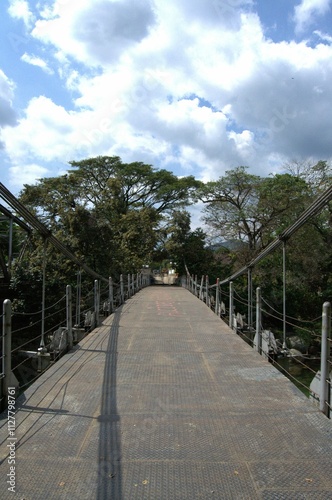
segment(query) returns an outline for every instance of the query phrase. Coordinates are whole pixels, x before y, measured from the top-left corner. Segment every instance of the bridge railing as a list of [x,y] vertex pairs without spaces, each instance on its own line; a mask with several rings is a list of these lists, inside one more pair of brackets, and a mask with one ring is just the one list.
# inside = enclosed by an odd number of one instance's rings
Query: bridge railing
[[[210,286],[208,276],[204,276],[200,279],[187,273],[186,286],[195,296],[201,300],[230,326],[230,328],[243,337],[245,341],[261,354],[266,356],[279,369],[309,395],[311,399],[318,403],[321,411],[329,417],[331,413],[332,377],[332,371],[331,306],[329,302],[325,303],[320,321],[321,327],[321,332],[317,333],[317,317],[315,323],[311,322],[311,328],[305,328],[293,323],[297,320],[293,318],[287,323],[291,328],[295,326],[305,331],[315,338],[321,347],[320,356],[318,351],[318,362],[320,360],[320,370],[314,369],[305,362],[309,357],[293,349],[289,349],[286,345],[284,336],[282,341],[276,339],[271,329],[264,329],[262,317],[272,316],[274,320],[281,320],[284,326],[284,314],[274,310],[274,314],[269,313],[266,307],[267,303],[262,296],[260,287],[256,288],[256,300],[247,300],[236,293],[233,282],[229,282],[229,289],[228,293],[221,287],[219,278],[216,283]],[[286,356],[293,359],[312,373],[312,382],[308,387],[298,380],[279,363],[280,358],[286,358]],[[243,308],[247,308],[247,316],[239,313],[235,314],[235,301],[241,304]]]
[[1,326],[2,324],[1,333],[1,350],[0,363],[1,361],[0,368],[1,369],[0,376],[0,382],[1,386],[3,385],[3,381],[5,377],[5,349],[6,345],[5,330],[5,302],[3,305],[3,310],[0,317],[1,319]]
[[117,284],[109,277],[108,286],[101,289],[100,280],[95,280],[90,290],[84,297],[81,293],[81,285],[79,280],[75,290],[68,284],[64,295],[55,303],[42,310],[28,313],[20,310],[19,306],[7,299],[3,302],[1,338],[0,404],[2,409],[7,406],[8,394],[12,396],[14,387],[17,394],[23,391],[47,369],[84,337],[95,328],[99,326],[102,318],[111,314],[128,299],[144,287],[150,284],[149,276],[138,273],[125,276],[121,275]]
[[321,343],[322,347],[321,354],[320,386],[320,410],[329,417],[331,413],[332,388],[331,383],[332,368],[331,357],[332,342],[331,335],[331,305],[328,301],[323,304],[322,319],[322,338]]

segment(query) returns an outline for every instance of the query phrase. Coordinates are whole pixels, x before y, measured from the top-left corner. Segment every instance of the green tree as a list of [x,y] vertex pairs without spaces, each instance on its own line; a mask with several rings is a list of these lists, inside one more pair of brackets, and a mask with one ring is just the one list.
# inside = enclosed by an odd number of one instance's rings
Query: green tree
[[162,217],[176,208],[188,205],[191,201],[192,192],[201,184],[191,176],[180,178],[165,170],[158,170],[141,162],[123,163],[119,157],[102,156],[75,162],[70,162],[71,168],[66,175],[54,178],[43,178],[34,186],[26,185],[19,199],[45,222],[52,232],[90,267],[100,274],[117,276],[120,272],[135,272],[150,259],[157,243]]
[[227,171],[224,177],[220,177],[217,181],[208,182],[197,191],[197,198],[207,205],[203,210],[203,221],[213,230],[215,235],[226,240],[237,240],[245,244],[248,248],[249,252],[253,253],[259,245],[261,234],[261,225],[258,220],[257,206],[259,198],[258,190],[261,182],[261,178],[247,172],[247,167],[241,166],[231,171]]
[[242,244],[237,252],[241,262],[246,262],[266,246],[280,232],[291,223],[302,210],[309,198],[308,188],[305,181],[287,174],[282,174],[267,178],[263,178],[247,173],[247,167],[239,167],[231,171],[227,171],[225,176],[214,182],[210,182],[198,190],[197,197],[206,204],[203,214],[203,219],[219,238],[230,241],[235,240]]
[[208,274],[214,265],[214,252],[208,246],[206,240],[207,238],[205,233],[201,228],[197,228],[191,231],[191,218],[189,212],[184,210],[176,210],[171,213],[166,230],[166,238],[164,242],[164,249],[169,260],[176,263],[176,267],[178,274],[185,275],[187,270],[192,274],[196,274],[200,276],[204,274]]

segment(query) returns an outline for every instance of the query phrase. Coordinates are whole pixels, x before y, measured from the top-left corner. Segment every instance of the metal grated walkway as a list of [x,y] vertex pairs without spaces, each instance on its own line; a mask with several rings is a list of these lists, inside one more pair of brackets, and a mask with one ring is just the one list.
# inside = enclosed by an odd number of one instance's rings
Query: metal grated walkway
[[143,289],[37,380],[17,401],[16,428],[16,493],[8,492],[8,428],[6,418],[1,421],[0,499],[31,500],[67,499],[119,500],[274,499],[332,499],[332,424],[280,373],[246,344],[203,304],[185,289],[159,286]]

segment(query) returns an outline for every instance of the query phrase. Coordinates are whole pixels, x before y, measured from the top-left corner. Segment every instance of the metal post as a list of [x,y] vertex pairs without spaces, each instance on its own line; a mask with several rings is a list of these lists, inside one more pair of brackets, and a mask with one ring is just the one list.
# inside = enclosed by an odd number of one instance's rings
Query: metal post
[[67,284],[66,291],[66,304],[67,320],[67,324],[68,346],[70,350],[73,346],[73,341],[72,320],[72,295],[71,286]]
[[322,319],[322,328],[321,351],[321,370],[320,393],[320,409],[325,415],[329,417],[329,410],[331,387],[329,382],[330,378],[329,369],[329,360],[330,356],[329,351],[329,341],[331,333],[331,305],[328,301],[323,304]]
[[207,274],[206,276],[206,304],[209,308],[210,307],[210,303],[209,290],[209,279]]
[[9,233],[9,241],[8,260],[8,271],[10,275],[11,273],[11,269],[13,253],[13,219],[11,216],[10,220]]
[[11,302],[8,298],[3,303],[3,345],[4,367],[4,372],[5,376],[4,381],[4,390],[5,394],[8,394],[8,387],[10,386],[11,368]]
[[251,330],[252,326],[252,269],[250,266],[248,269],[248,329]]
[[42,310],[41,331],[41,338],[39,352],[46,352],[45,342],[44,338],[45,334],[45,301],[46,279],[46,252],[47,240],[45,237],[44,241],[43,260],[43,269],[42,290]]
[[132,274],[132,295],[135,295],[135,276],[136,275]]
[[76,324],[78,328],[80,326],[80,322],[81,310],[80,312],[81,304],[81,272],[79,269],[77,276],[77,288],[76,307]]
[[261,325],[261,290],[259,286],[256,290],[256,335],[257,339],[256,350],[261,354],[262,350],[262,346]]
[[195,275],[194,288],[194,294],[197,298],[197,285],[198,281],[197,279],[197,275]]
[[232,330],[233,328],[233,317],[234,301],[234,297],[233,282],[230,282],[229,285],[229,326]]
[[286,349],[286,241],[283,241],[283,349]]
[[204,280],[204,276],[202,276],[200,290],[199,296],[200,300],[203,300],[203,290]]
[[120,295],[121,305],[124,301],[124,289],[123,276],[121,273],[120,278]]
[[113,282],[112,279],[113,278],[109,277],[109,314],[111,314],[113,313],[114,301]]
[[219,309],[219,278],[217,278],[216,287],[215,307],[215,314],[219,316],[220,316]]
[[99,287],[99,282],[100,281],[96,280],[94,282],[94,301],[95,321],[95,327],[99,326],[99,312],[100,306]]
[[130,279],[130,274],[128,274],[127,277],[127,297],[130,298],[131,288],[130,282],[131,278]]
[[16,378],[12,372],[11,365],[11,331],[12,327],[11,316],[11,301],[7,298],[3,303],[3,343],[2,347],[4,359],[4,374],[3,385],[4,393],[8,396],[8,389],[14,387],[18,387],[18,382]]

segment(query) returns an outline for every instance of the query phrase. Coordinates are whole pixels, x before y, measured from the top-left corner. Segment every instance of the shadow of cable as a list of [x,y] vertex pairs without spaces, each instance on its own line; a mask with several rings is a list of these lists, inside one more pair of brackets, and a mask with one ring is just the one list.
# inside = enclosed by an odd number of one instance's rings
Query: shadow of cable
[[117,412],[116,382],[117,360],[117,349],[119,330],[119,325],[122,308],[121,306],[115,313],[111,327],[109,340],[106,352],[105,368],[104,373],[102,392],[101,413],[98,419],[100,423],[98,463],[98,481],[97,500],[120,500],[122,496],[121,450],[120,418]]

